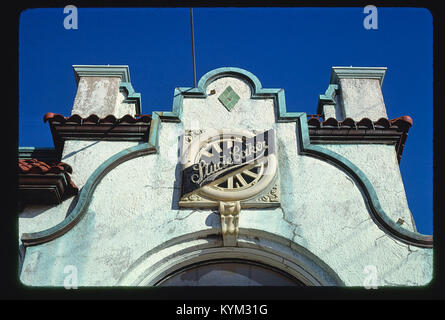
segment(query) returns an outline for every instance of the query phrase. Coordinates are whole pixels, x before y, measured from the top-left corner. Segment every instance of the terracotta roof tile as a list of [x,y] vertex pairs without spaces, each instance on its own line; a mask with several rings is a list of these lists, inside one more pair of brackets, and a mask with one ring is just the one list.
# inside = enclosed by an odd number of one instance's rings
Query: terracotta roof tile
[[101,123],[110,123],[112,124],[117,122],[117,118],[113,115],[109,115],[107,116],[102,119],[101,118]]
[[86,123],[91,124],[98,124],[100,120],[100,119],[96,114],[92,114],[90,115],[86,118],[83,119],[83,123],[88,124]]
[[357,127],[364,127],[368,129],[374,129],[374,125],[372,121],[368,118],[364,118],[360,120],[360,121],[356,123]]
[[97,114],[92,114],[86,117],[82,117],[78,114],[74,114],[68,117],[64,117],[63,115],[54,113],[48,113],[43,117],[44,122],[49,122],[50,127],[53,138],[55,148],[57,152],[61,153],[66,140],[95,140],[118,141],[147,141],[149,137],[152,115],[125,115],[121,118],[117,118],[111,114],[101,118]]
[[376,121],[372,121],[368,118],[364,118],[358,121],[354,120],[351,118],[347,118],[340,122],[334,118],[328,118],[327,120],[323,121],[316,117],[312,117],[308,120],[308,124],[310,127],[321,128],[325,127],[336,128],[358,128],[360,127],[368,129],[396,128],[404,132],[408,131],[411,126],[412,126],[413,122],[412,118],[408,116],[404,116],[393,119],[380,118]]
[[319,128],[321,124],[321,123],[317,118],[311,117],[312,118],[308,119],[308,124],[309,126],[313,126]]
[[127,123],[150,123],[151,119],[151,115],[145,115],[133,116],[128,114],[123,116],[122,118],[117,118],[113,115],[108,115],[100,119],[96,114],[92,114],[85,118],[84,118],[77,114],[72,115],[69,117],[65,117],[62,115],[49,112],[45,114],[44,118],[44,122],[50,121],[51,122],[65,123],[88,124],[97,124],[104,123],[108,124]]
[[81,116],[76,114],[71,116],[67,118],[59,114],[55,115],[54,119],[49,119],[55,121],[62,123],[69,123],[80,124],[84,121],[83,120]]
[[65,199],[78,193],[78,188],[72,180],[69,174],[72,173],[72,167],[65,163],[61,162],[46,162],[35,159],[19,159],[18,163],[19,171],[19,196],[21,200],[26,203],[42,204],[46,204],[50,203],[55,204],[59,203]]
[[356,122],[351,118],[347,118],[345,119],[338,124],[342,127],[356,128]]
[[396,126],[402,130],[404,131],[406,130],[407,132],[412,125],[413,125],[413,121],[411,117],[409,116],[403,116],[390,120],[389,121],[391,124]]
[[52,163],[48,163],[34,159],[19,159],[18,163],[19,167],[19,172],[23,174],[29,174],[27,173],[36,174],[46,174],[50,173],[57,174],[66,172],[68,173],[72,173],[72,168],[68,164],[61,162]]
[[338,127],[338,121],[334,118],[331,117],[326,120],[322,122],[322,126],[327,126]]
[[396,148],[398,161],[400,161],[409,130],[413,123],[412,117],[407,116],[403,116],[393,119],[380,118],[376,121],[372,121],[368,118],[364,118],[358,121],[356,121],[351,118],[347,118],[340,122],[334,118],[329,118],[323,122],[319,116],[315,117],[313,115],[307,120],[310,139],[312,143],[353,143],[360,142],[368,143],[375,142],[394,143]]
[[387,119],[385,118],[381,118],[379,119],[374,123],[375,127],[380,128],[389,128],[391,126],[391,122]]

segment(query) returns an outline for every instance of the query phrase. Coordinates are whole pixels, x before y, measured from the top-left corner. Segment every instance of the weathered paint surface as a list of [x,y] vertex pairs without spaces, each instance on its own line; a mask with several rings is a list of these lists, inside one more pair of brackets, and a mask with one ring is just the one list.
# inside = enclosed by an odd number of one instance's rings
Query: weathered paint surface
[[[217,129],[222,128],[236,128],[252,130],[266,130],[272,128],[275,124],[275,114],[272,99],[256,100],[250,98],[251,94],[251,90],[248,84],[240,79],[224,77],[217,80],[208,85],[207,92],[208,97],[205,99],[184,99],[182,121],[185,128],[199,128],[204,129],[209,128],[213,128]],[[240,99],[230,112],[225,108],[218,98],[229,84],[240,97]]]
[[[432,278],[432,250],[407,245],[396,240],[381,230],[372,219],[362,191],[350,176],[338,167],[320,159],[299,154],[297,122],[276,123],[277,111],[272,99],[250,99],[251,89],[245,80],[226,76],[209,84],[206,98],[184,97],[182,123],[161,123],[159,138],[159,153],[135,158],[122,163],[106,174],[95,190],[87,213],[71,230],[59,238],[43,244],[27,248],[20,279],[25,284],[34,286],[49,285],[63,286],[67,275],[64,271],[67,265],[76,266],[79,286],[111,286],[119,284],[136,283],[147,275],[154,262],[166,260],[172,252],[178,252],[187,245],[179,244],[170,248],[168,244],[181,237],[198,240],[204,235],[221,233],[219,214],[215,210],[182,209],[178,207],[181,179],[178,152],[180,137],[184,129],[227,128],[258,130],[274,128],[277,135],[278,169],[281,192],[281,207],[273,209],[243,209],[240,214],[239,225],[242,240],[238,245],[241,249],[252,246],[268,248],[272,246],[286,257],[290,255],[284,248],[300,252],[303,248],[323,262],[348,286],[363,286],[366,280],[368,267],[373,266],[377,272],[377,285],[426,285]],[[379,145],[325,145],[329,149],[346,157],[364,171],[373,184],[383,208],[393,220],[404,219],[403,227],[414,230],[393,146]],[[65,147],[63,160],[73,167],[73,180],[81,187],[94,170],[107,158],[135,144],[130,143],[70,141]],[[241,98],[230,113],[216,98],[229,84]],[[37,227],[49,226],[48,220],[38,225],[38,215],[33,218],[20,218],[20,234],[29,231],[29,224],[35,219]],[[52,209],[56,225],[73,199],[69,199]],[[281,240],[271,245],[264,235]],[[270,253],[265,252],[262,259],[266,262]],[[230,251],[225,251],[224,257],[230,257]],[[156,251],[163,244],[164,251]],[[30,215],[32,208],[23,214]]]
[[104,117],[107,115],[116,113],[115,112],[116,103],[119,90],[120,77],[81,77],[78,84],[78,88],[73,107],[72,114],[78,114],[83,117],[87,117],[92,114],[96,114],[100,117]]
[[323,116],[325,120],[329,118],[336,118],[336,116],[335,105],[331,104],[325,104],[323,107]]
[[370,180],[376,190],[379,201],[384,211],[387,212],[393,221],[398,221],[403,220],[403,226],[412,231],[416,230],[411,213],[408,206],[403,183],[398,163],[395,149],[393,145],[377,145],[373,144],[365,145],[338,145],[333,144],[323,146],[341,155],[354,162],[366,175]]
[[339,80],[341,95],[341,105],[344,118],[349,118],[360,120],[366,117],[376,122],[379,118],[387,118],[387,115],[382,93],[379,80],[377,79],[341,79]]

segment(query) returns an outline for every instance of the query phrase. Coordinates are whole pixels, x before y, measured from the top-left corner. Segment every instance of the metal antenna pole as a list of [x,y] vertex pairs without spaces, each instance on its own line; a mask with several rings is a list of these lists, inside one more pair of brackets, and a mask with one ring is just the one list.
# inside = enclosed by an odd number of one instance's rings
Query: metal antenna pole
[[195,58],[195,54],[194,37],[193,18],[193,11],[191,7],[190,10],[190,15],[191,33],[192,47],[193,65],[193,74],[194,86],[196,89],[196,75]]

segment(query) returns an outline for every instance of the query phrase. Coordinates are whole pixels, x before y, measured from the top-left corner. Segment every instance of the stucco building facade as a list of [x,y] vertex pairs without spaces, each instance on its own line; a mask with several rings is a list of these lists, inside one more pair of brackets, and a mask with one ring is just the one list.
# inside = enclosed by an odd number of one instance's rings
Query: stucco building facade
[[80,286],[237,285],[368,286],[425,286],[431,281],[433,272],[432,237],[418,233],[406,199],[399,164],[412,120],[407,115],[388,120],[381,88],[387,68],[333,67],[326,92],[319,97],[316,115],[287,111],[284,89],[263,88],[259,79],[248,71],[237,68],[221,68],[210,71],[201,78],[196,88],[175,88],[172,111],[142,115],[142,95],[134,91],[128,66],[73,66],[78,87],[71,115],[45,114],[54,139],[54,149],[20,148],[19,192],[22,209],[19,215],[20,281],[29,286],[65,286],[69,275]]

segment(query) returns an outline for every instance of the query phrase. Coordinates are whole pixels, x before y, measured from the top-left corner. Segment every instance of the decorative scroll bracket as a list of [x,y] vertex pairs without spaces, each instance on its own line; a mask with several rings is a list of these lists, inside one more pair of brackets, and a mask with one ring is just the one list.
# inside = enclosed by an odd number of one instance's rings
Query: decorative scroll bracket
[[236,246],[237,242],[237,239],[239,231],[239,215],[241,208],[240,201],[229,202],[225,202],[219,201],[219,211],[221,218],[221,226],[222,230],[223,242],[224,246]]

